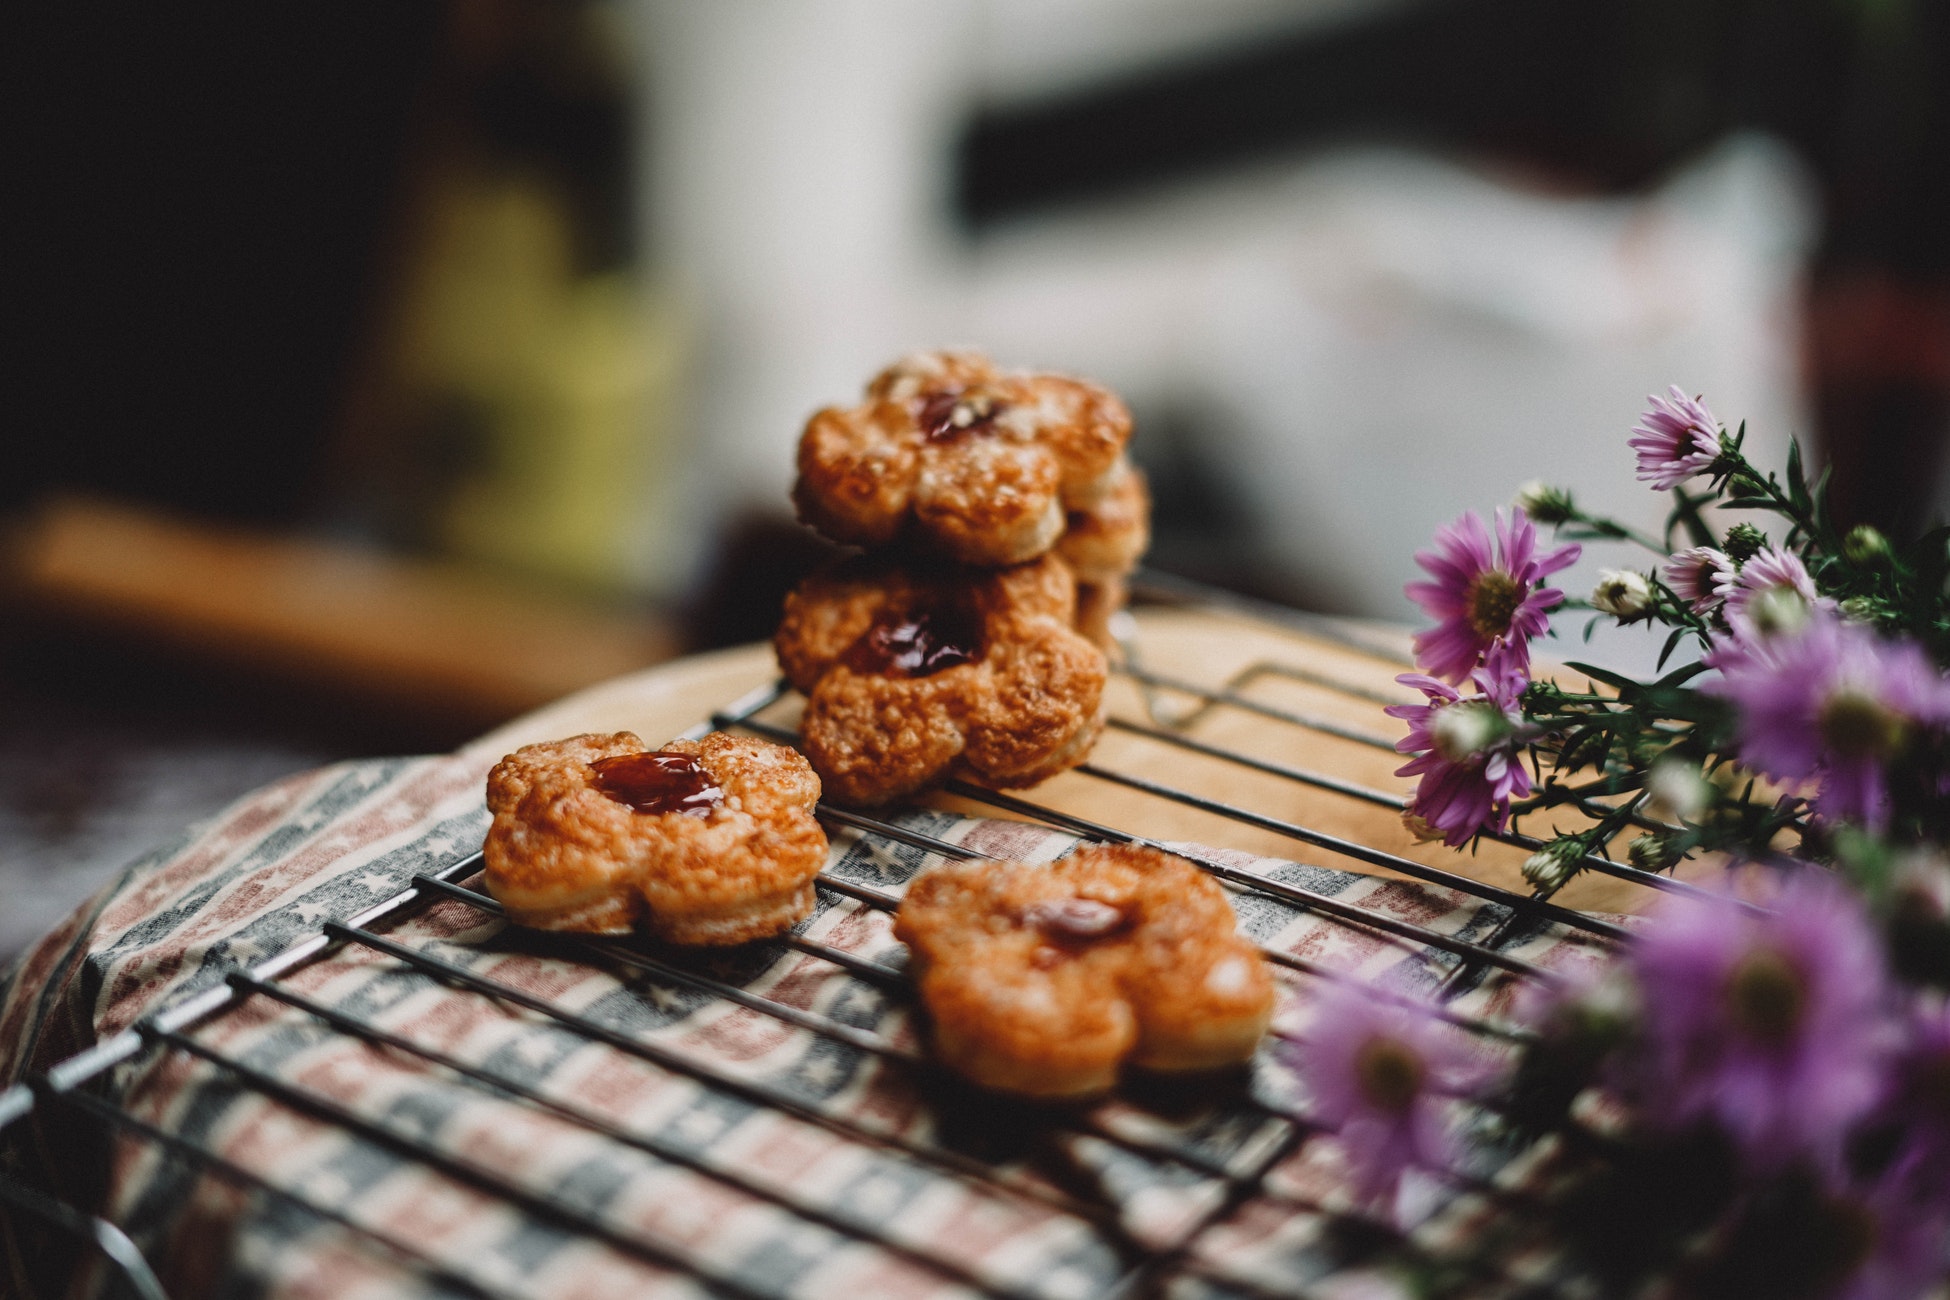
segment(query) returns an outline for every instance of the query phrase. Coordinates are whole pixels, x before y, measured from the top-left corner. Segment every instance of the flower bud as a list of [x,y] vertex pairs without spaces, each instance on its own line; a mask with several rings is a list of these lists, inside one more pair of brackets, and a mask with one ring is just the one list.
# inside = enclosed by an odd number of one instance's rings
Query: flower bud
[[1731,528],[1725,537],[1722,548],[1736,566],[1743,564],[1767,546],[1767,537],[1760,529],[1750,523],[1743,522]]
[[1648,809],[1653,815],[1680,821],[1694,821],[1713,804],[1718,792],[1696,764],[1682,758],[1662,756],[1654,761],[1647,775]]
[[1874,622],[1876,613],[1874,601],[1867,597],[1857,596],[1841,601],[1837,610],[1845,620],[1856,623],[1869,624]]
[[1401,818],[1403,826],[1418,843],[1428,843],[1444,840],[1445,832],[1434,826],[1418,813],[1404,811]]
[[1635,837],[1628,847],[1628,860],[1631,865],[1643,871],[1658,873],[1666,871],[1678,862],[1679,857],[1668,838],[1655,833],[1648,833]]
[[1908,854],[1895,866],[1890,883],[1887,906],[1893,914],[1909,914],[1937,922],[1950,922],[1950,863],[1938,851],[1918,850]]
[[1623,623],[1648,615],[1653,607],[1651,588],[1645,577],[1635,571],[1606,569],[1601,571],[1591,596],[1591,604],[1600,611],[1615,616]]
[[1810,605],[1802,595],[1789,586],[1778,585],[1769,587],[1757,594],[1748,606],[1748,617],[1755,632],[1764,639],[1780,635],[1797,633],[1810,622]]
[[1891,881],[1885,905],[1889,960],[1896,973],[1908,983],[1943,985],[1950,982],[1950,868],[1938,853],[1917,852],[1898,864]]
[[1471,700],[1448,705],[1438,710],[1431,724],[1430,731],[1436,750],[1450,762],[1461,763],[1488,750],[1511,732],[1510,723],[1501,710],[1484,700]]
[[1517,490],[1513,504],[1522,509],[1534,521],[1547,524],[1561,524],[1571,517],[1574,507],[1569,490],[1547,484],[1540,480],[1530,480]]
[[1892,554],[1888,539],[1878,530],[1869,524],[1860,524],[1850,530],[1843,542],[1843,553],[1850,562],[1857,565],[1866,566],[1886,559]]
[[1524,863],[1521,870],[1525,879],[1539,892],[1550,893],[1562,888],[1579,871],[1579,862],[1584,854],[1583,842],[1573,835],[1552,841],[1531,855]]

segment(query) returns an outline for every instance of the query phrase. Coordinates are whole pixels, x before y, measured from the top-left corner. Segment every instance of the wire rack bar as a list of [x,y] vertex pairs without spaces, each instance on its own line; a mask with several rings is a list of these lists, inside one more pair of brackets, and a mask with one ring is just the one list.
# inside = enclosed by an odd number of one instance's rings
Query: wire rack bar
[[845,1138],[897,1152],[940,1173],[979,1186],[998,1186],[1040,1202],[1047,1207],[1103,1226],[1110,1221],[1104,1210],[1034,1181],[997,1176],[990,1166],[960,1154],[864,1125],[808,1104],[785,1090],[728,1073],[650,1041],[634,1038],[582,1015],[557,1008],[543,999],[487,978],[465,968],[374,934],[326,923],[350,941],[361,943],[435,978],[529,1010],[572,1032],[759,1106],[776,1110]]
[[[1106,721],[1109,727],[1161,743],[1395,811],[1406,810],[1408,798],[1278,762],[1247,755],[1167,729],[1113,716]],[[1703,898],[1718,897],[1703,889],[1672,877],[1644,871],[1594,854],[1581,855],[1579,862],[1584,868],[1660,890]],[[1482,838],[1534,851],[1544,846],[1545,840],[1512,831],[1483,831]]]
[[[237,995],[227,984],[217,984],[144,1018],[135,1025],[50,1068],[45,1077],[56,1091],[65,1091],[89,1081],[140,1053],[145,1047],[144,1032],[150,1029],[176,1031],[188,1028],[233,1007]],[[319,958],[338,946],[323,932],[312,935],[249,969],[253,975],[275,979]],[[356,914],[349,923],[360,926],[396,921],[426,905],[436,895],[417,883]],[[34,1092],[23,1082],[0,1093],[0,1132],[33,1110]],[[429,880],[450,880],[474,873],[480,868],[481,856],[477,851],[451,864]]]
[[[851,829],[877,835],[948,858],[995,861],[993,855],[915,832],[866,815],[822,804],[817,811],[820,817]],[[1418,1001],[1359,980],[1351,980],[1325,966],[1260,943],[1256,947],[1264,959],[1306,975],[1362,990],[1377,1000],[1420,1009]],[[899,896],[822,874],[819,884],[887,912],[898,910]],[[1446,1010],[1437,1010],[1438,1017],[1463,1028],[1515,1041],[1527,1041],[1534,1036],[1528,1031],[1481,1018],[1461,1016]],[[1417,927],[1414,936],[1420,942],[1425,935],[1444,941],[1449,937]],[[1308,892],[1306,907],[1313,908],[1323,897]],[[1187,852],[1180,846],[1153,845],[1177,853]]]
[[878,1225],[856,1221],[695,1155],[676,1144],[625,1127],[589,1109],[565,1102],[530,1086],[380,1028],[287,989],[240,975],[231,979],[250,992],[298,1009],[344,1034],[384,1046],[436,1066],[490,1091],[532,1106],[617,1143],[717,1181],[755,1199],[762,1200],[842,1236],[873,1244],[938,1274],[988,1294],[1018,1300],[1034,1300],[1034,1294],[988,1280],[946,1256],[909,1245],[879,1230]]
[[1201,700],[1203,707],[1182,718],[1171,720],[1174,726],[1189,726],[1204,717],[1212,706],[1223,705],[1237,708],[1273,720],[1321,733],[1376,749],[1393,752],[1395,741],[1378,733],[1347,725],[1322,716],[1269,705],[1239,694],[1236,690],[1203,688],[1127,662],[1116,668],[1119,673],[1143,685],[1191,695]]
[[[711,993],[742,1006],[896,1064],[932,1076],[941,1076],[940,1067],[927,1055],[820,1015],[767,998],[715,979],[687,971],[619,945],[589,940],[569,941],[592,955],[634,968],[655,973],[666,979]],[[1057,1112],[1054,1126],[1114,1144],[1144,1157],[1172,1161],[1211,1178],[1232,1179],[1237,1173],[1225,1164],[1211,1160],[1196,1152],[1162,1143],[1145,1141]],[[502,907],[490,896],[453,885],[443,886],[452,896],[494,917],[505,916]]]
[[1143,778],[1085,763],[1076,771],[1270,832],[1373,866],[1380,867],[1567,926],[1615,940],[1624,940],[1629,933],[1617,925],[1550,902],[1478,881],[1295,823]]
[[74,1108],[109,1127],[122,1129],[156,1145],[216,1176],[333,1224],[381,1247],[392,1257],[428,1279],[489,1300],[517,1300],[510,1293],[490,1288],[476,1279],[458,1273],[401,1238],[282,1187],[194,1143],[137,1118],[103,1100],[81,1092],[64,1091],[46,1087],[49,1100]]
[[1230,612],[1252,621],[1290,629],[1410,669],[1413,663],[1401,653],[1397,638],[1375,633],[1360,623],[1301,610],[1252,597],[1207,583],[1142,566],[1129,580],[1133,603],[1142,601]]
[[0,1198],[92,1245],[109,1261],[140,1300],[168,1300],[160,1282],[135,1244],[119,1227],[96,1215],[83,1214],[64,1203],[35,1189],[0,1178]]
[[[1207,858],[1183,846],[1157,841],[961,781],[950,781],[944,787],[948,792],[1103,842],[1137,844],[1180,855],[1211,873],[1254,892],[1434,947],[1457,956],[1472,957],[1505,970],[1549,981],[1556,976],[1517,958],[1282,881],[1277,881]],[[1624,935],[1622,928],[1529,897],[1469,882],[1477,887],[1461,891],[1556,919],[1559,913],[1595,933]],[[1184,792],[1084,765],[1076,771],[1125,782],[1145,791],[1216,811],[1230,807]],[[798,737],[788,730],[750,720],[737,725],[789,743]],[[1406,874],[1433,873],[1439,883],[1467,880],[1405,859],[1393,859],[1416,869]],[[1348,846],[1387,860],[1391,856],[1321,834],[1320,839]],[[1259,816],[1234,809],[1241,821]],[[1292,825],[1266,818],[1274,827]],[[1307,836],[1318,834],[1296,827]]]
[[357,1133],[371,1141],[436,1170],[450,1178],[515,1205],[547,1222],[592,1236],[639,1260],[706,1280],[714,1289],[751,1300],[771,1300],[769,1293],[750,1288],[733,1277],[655,1241],[625,1231],[556,1197],[534,1191],[490,1168],[361,1115],[343,1105],[223,1055],[186,1035],[167,1031],[151,1031],[158,1041],[213,1065],[259,1093],[321,1121]]
[[[1314,773],[1270,763],[1196,741],[1184,732],[1220,706],[1232,707],[1271,720],[1394,752],[1396,743],[1375,733],[1363,732],[1326,719],[1264,703],[1239,693],[1243,686],[1264,676],[1279,676],[1317,686],[1357,699],[1383,705],[1400,703],[1404,700],[1338,680],[1330,676],[1273,662],[1258,662],[1240,671],[1222,688],[1212,688],[1142,667],[1133,652],[1113,669],[1143,686],[1147,708],[1157,717],[1155,692],[1161,689],[1198,698],[1200,707],[1169,720],[1163,727],[1112,717],[1107,722],[1112,727],[1386,807],[1406,808],[1406,798]],[[1584,854],[1578,861],[1583,868],[1657,889],[1703,899],[1720,896],[1673,877],[1641,870],[1596,854]],[[1512,830],[1480,832],[1482,838],[1534,851],[1544,845],[1543,840]],[[1630,823],[1642,829],[1670,831],[1679,828],[1635,814]],[[1616,811],[1603,804],[1596,806],[1601,813]],[[1743,902],[1743,907],[1759,912],[1757,905]]]
[[[1043,807],[1032,802],[951,781],[952,792],[1007,810],[1045,820],[1109,842],[1141,844],[1183,856],[1220,877],[1259,893],[1428,944],[1460,956],[1471,956],[1537,978],[1550,978],[1548,972],[1485,947],[1418,926],[1285,882],[1275,881],[1208,858],[1188,848],[1146,838]],[[1127,783],[1137,789],[1198,807],[1207,802],[1216,805],[1207,812],[1228,807],[1153,783],[1100,770],[1090,771],[1087,766],[1075,770]],[[1526,897],[1488,887],[1459,891],[1507,905],[1531,902]]]

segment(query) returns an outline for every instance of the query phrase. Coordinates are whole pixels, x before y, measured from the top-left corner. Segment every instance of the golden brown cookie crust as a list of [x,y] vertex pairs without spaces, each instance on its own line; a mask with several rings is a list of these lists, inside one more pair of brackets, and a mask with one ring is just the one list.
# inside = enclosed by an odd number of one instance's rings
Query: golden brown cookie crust
[[[855,804],[878,804],[909,794],[951,775],[966,775],[983,784],[1007,789],[1032,785],[1082,761],[1101,729],[1107,664],[1101,651],[1073,629],[1076,584],[1067,569],[1051,556],[1000,571],[901,566],[885,559],[855,559],[811,577],[790,596],[774,643],[782,672],[809,699],[801,726],[806,752],[831,796]],[[849,660],[871,630],[898,624],[916,611],[952,607],[980,628],[978,658],[917,676],[864,669]]]
[[1145,478],[1136,466],[1121,461],[1104,495],[1093,504],[1072,509],[1056,551],[1082,584],[1104,585],[1121,579],[1135,570],[1150,540],[1150,498]]
[[516,923],[547,929],[613,934],[630,932],[640,922],[660,938],[683,944],[735,944],[780,933],[808,914],[814,902],[812,880],[827,859],[827,840],[812,811],[820,796],[820,781],[802,757],[791,749],[754,738],[715,733],[700,741],[674,740],[659,752],[690,755],[724,793],[706,817],[682,812],[642,813],[604,793],[596,784],[596,762],[650,750],[633,732],[587,735],[522,747],[496,764],[487,781],[487,802],[493,818],[484,846],[487,888]]
[[1129,595],[1128,583],[1123,577],[1116,577],[1097,583],[1079,582],[1077,612],[1075,622],[1078,631],[1097,645],[1116,663],[1123,651],[1117,643],[1115,617],[1127,607]]
[[1131,429],[1129,413],[1117,396],[1089,382],[1055,375],[1001,371],[977,352],[927,352],[905,358],[874,377],[860,406],[822,409],[809,420],[800,442],[794,500],[802,520],[837,541],[873,547],[904,538],[962,563],[991,566],[1018,564],[1047,552],[1064,532],[1067,511],[1087,508],[1111,490]]
[[1214,880],[1181,858],[1137,846],[1085,847],[1052,864],[976,861],[943,864],[926,872],[911,884],[895,922],[895,935],[908,944],[922,996],[932,1017],[936,1050],[945,1063],[984,1087],[1042,1099],[1085,1097],[1110,1089],[1123,1063],[1168,1071],[1218,1068],[1250,1059],[1270,1020],[1274,1002],[1273,982],[1257,949],[1240,935],[1226,894]]

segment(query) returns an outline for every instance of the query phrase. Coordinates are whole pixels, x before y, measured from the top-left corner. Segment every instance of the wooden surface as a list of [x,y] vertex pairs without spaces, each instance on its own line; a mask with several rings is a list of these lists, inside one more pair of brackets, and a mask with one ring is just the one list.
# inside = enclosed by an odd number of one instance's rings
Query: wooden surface
[[466,566],[405,558],[318,540],[216,527],[99,501],[68,499],[48,503],[14,537],[7,574],[14,598],[57,615],[171,645],[220,662],[249,667],[484,725],[675,654],[675,638],[666,627],[639,613],[564,598]]
[[[1276,665],[1325,678],[1345,690],[1268,674],[1240,687],[1244,698],[1360,731],[1379,743],[1363,743],[1230,707],[1214,708],[1194,721],[1182,734],[1268,764],[1303,770],[1401,796],[1411,785],[1392,773],[1405,759],[1386,747],[1402,734],[1401,724],[1381,714],[1382,703],[1349,690],[1397,700],[1420,698],[1392,682],[1403,664],[1335,642],[1225,613],[1149,610],[1139,612],[1138,660],[1152,671],[1219,688],[1255,665]],[[1526,893],[1519,872],[1527,851],[1485,842],[1473,854],[1415,842],[1403,828],[1397,811],[1111,727],[1092,754],[1091,766],[1174,787]],[[522,743],[590,731],[631,730],[658,744],[777,674],[768,646],[753,646],[688,659],[599,686],[526,716],[467,747],[474,756],[490,760]],[[1070,772],[1022,794],[1028,799],[1148,837],[1236,848],[1339,869],[1377,869],[1271,829],[1184,806],[1086,772]],[[1639,885],[1588,874],[1558,895],[1569,906],[1610,911],[1640,911],[1651,892]],[[1151,725],[1143,696],[1130,677],[1115,675],[1111,687],[1111,718]],[[762,717],[790,726],[800,703],[791,695]],[[1166,692],[1162,704],[1175,717],[1195,701]],[[936,795],[943,804],[1000,815]],[[1534,834],[1548,832],[1547,821],[1527,827]]]

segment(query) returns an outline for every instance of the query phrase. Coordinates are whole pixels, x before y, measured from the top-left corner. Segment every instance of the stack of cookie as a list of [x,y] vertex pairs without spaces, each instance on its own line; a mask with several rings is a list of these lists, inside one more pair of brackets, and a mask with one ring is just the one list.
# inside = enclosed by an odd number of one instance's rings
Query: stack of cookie
[[[1073,378],[1001,372],[979,355],[934,352],[905,359],[873,379],[859,407],[819,411],[803,433],[795,498],[805,522],[864,551],[808,579],[788,599],[774,645],[784,674],[808,699],[801,727],[804,752],[722,733],[649,751],[635,734],[591,735],[524,747],[494,767],[486,794],[494,819],[484,847],[487,886],[517,924],[614,934],[640,926],[671,943],[727,945],[778,935],[810,914],[827,844],[814,810],[822,795],[855,804],[882,804],[958,774],[993,787],[1026,787],[1083,761],[1103,726],[1107,626],[1147,540],[1148,502],[1142,478],[1124,457],[1131,419],[1113,394]],[[1068,1101],[1105,1092],[1125,1065],[1163,1071],[1206,1071],[1250,1060],[1273,1014],[1274,983],[1214,878],[1153,846],[1088,846],[1053,864],[976,860],[940,863],[912,882],[897,916],[941,1061],[980,1085],[1031,1099]]]
[[956,774],[999,789],[1031,785],[1083,761],[1102,726],[1108,626],[1148,540],[1148,499],[1141,475],[1124,455],[1132,424],[1122,401],[1096,385],[1063,376],[1002,371],[978,354],[941,352],[908,356],[871,380],[861,405],[818,411],[801,435],[794,497],[801,519],[834,540],[867,549],[811,578],[788,597],[775,645],[783,673],[809,699],[802,728],[806,753],[831,797],[855,804],[884,804]]

